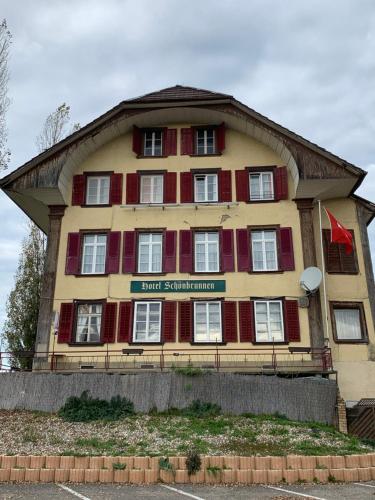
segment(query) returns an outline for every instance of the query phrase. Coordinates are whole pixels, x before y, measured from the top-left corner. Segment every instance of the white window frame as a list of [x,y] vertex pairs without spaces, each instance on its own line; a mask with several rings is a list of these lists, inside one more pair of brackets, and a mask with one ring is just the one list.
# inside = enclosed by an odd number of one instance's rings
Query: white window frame
[[[276,340],[275,343],[285,342],[285,332],[284,319],[283,302],[280,300],[255,300],[254,303],[255,330],[256,342],[265,343],[272,343],[274,342],[271,336],[270,321],[270,303],[278,303],[280,306],[281,328],[282,330],[282,340]],[[268,341],[262,340],[258,340],[258,336],[257,307],[256,307],[258,303],[267,304],[267,316],[268,336]]]
[[[110,195],[110,186],[111,182],[110,175],[100,175],[96,176],[92,175],[88,175],[86,178],[86,193],[85,197],[86,205],[109,205]],[[98,181],[97,193],[96,194],[96,201],[89,201],[89,184],[94,180]],[[108,181],[108,191],[106,199],[104,201],[100,201],[101,196],[101,192],[103,188],[103,183],[104,179]]]
[[[219,343],[223,342],[223,336],[222,313],[222,305],[221,301],[195,301],[194,304],[194,343]],[[219,318],[221,337],[218,341],[217,339],[210,340],[209,336],[210,332],[209,328],[210,324],[209,323],[209,304],[214,304],[219,305]],[[196,328],[197,320],[196,322],[197,311],[197,307],[198,303],[200,305],[205,304],[206,308],[206,325],[207,331],[206,329],[207,338],[204,340],[196,340]]]
[[[83,343],[88,344],[101,342],[101,334],[103,314],[103,303],[86,303],[88,304],[81,303],[77,303],[77,314],[75,332],[75,341],[78,343]],[[88,321],[87,328],[88,329],[87,336],[88,340],[84,341],[85,340],[79,340],[79,335],[78,331],[79,327],[79,316],[83,317],[87,317]],[[100,317],[99,324],[98,323],[99,329],[98,327],[99,335],[99,339],[90,340],[91,333],[90,331],[91,325],[91,321],[93,317]],[[85,306],[89,306],[90,310],[88,313],[82,314],[79,313],[79,308]],[[101,309],[100,313],[91,313],[91,306],[100,306]]]
[[[194,271],[198,273],[213,273],[220,272],[220,235],[218,231],[196,231],[194,234]],[[210,234],[213,233],[217,235],[216,249],[217,251],[217,268],[214,270],[208,270],[209,264],[209,245],[216,243],[208,240],[208,234]],[[205,244],[205,270],[197,270],[197,261],[196,257],[197,253],[197,244]],[[205,238],[204,241],[197,241],[196,234],[204,234]]]
[[[194,176],[194,198],[195,202],[202,203],[213,203],[218,202],[218,174],[216,173],[201,173],[203,174],[196,173]],[[207,198],[209,198],[208,193],[208,179],[212,177],[216,180],[214,193],[216,196],[211,200]],[[200,200],[198,200],[198,188],[197,181],[198,177],[204,177],[204,199]]]
[[[163,240],[164,236],[163,233],[157,232],[140,232],[138,235],[138,253],[137,272],[142,274],[146,274],[153,273],[158,274],[162,273],[163,261]],[[141,263],[140,259],[141,255],[141,246],[148,246],[148,270],[146,271],[140,270]],[[152,264],[153,250],[155,246],[160,246],[160,269],[153,271],[152,268]],[[141,243],[141,236],[145,236],[145,235],[149,237],[149,241],[147,242]],[[161,237],[161,242],[154,242],[153,237],[157,235]]]
[[[163,131],[161,130],[146,130],[144,131],[143,142],[143,153],[145,157],[155,156],[159,157],[163,155]],[[156,154],[155,152],[156,148],[156,134],[160,134],[160,154]],[[146,144],[148,140],[150,140],[151,138],[151,154],[147,153],[146,152]],[[148,135],[152,135],[149,138]]]
[[[196,129],[196,151],[198,155],[203,155],[216,154],[216,132],[214,128],[210,128],[204,129],[200,128]],[[208,132],[212,132],[213,138],[213,150],[212,152],[208,152]],[[203,131],[203,152],[198,150],[199,146],[198,145],[198,137],[199,133],[202,133]]]
[[[277,235],[277,231],[274,229],[255,229],[251,231],[251,242],[252,268],[254,272],[278,271],[278,254]],[[275,261],[275,268],[268,267],[266,249],[266,243],[270,242],[274,243]],[[254,246],[257,241],[257,243],[261,242],[262,246],[262,261],[263,265],[262,269],[255,269],[255,260],[254,255],[255,253]],[[262,239],[254,240],[252,235],[255,233],[262,233]],[[274,235],[274,239],[268,239],[265,235],[271,231]]]
[[[81,274],[85,275],[96,274],[105,274],[106,260],[108,239],[108,235],[105,233],[99,233],[95,234],[91,233],[83,234],[82,252],[81,265]],[[84,271],[84,262],[85,258],[86,248],[92,246],[94,247],[93,252],[93,256],[91,265],[91,269],[88,273]],[[97,264],[96,260],[97,256],[97,249],[100,245],[105,247],[104,258],[104,266],[103,271],[97,271],[96,268]],[[95,243],[86,243],[85,241],[86,237],[95,237]],[[105,243],[98,243],[98,237],[105,236]]]
[[[161,329],[162,307],[162,301],[135,301],[134,305],[133,328],[133,342],[142,344],[143,343],[161,343]],[[154,339],[148,339],[149,335],[149,327],[150,323],[149,319],[150,313],[150,304],[159,304],[159,336],[158,340]],[[147,305],[146,322],[146,339],[142,340],[136,340],[137,310],[139,305]]]
[[[271,201],[275,199],[275,195],[274,176],[272,170],[268,170],[263,172],[261,171],[251,171],[249,174],[249,195],[251,201]],[[260,189],[259,194],[259,198],[255,196],[252,196],[251,185],[251,176],[259,176],[259,183]],[[264,193],[263,184],[263,177],[270,176],[271,180],[272,191],[271,196],[265,197]]]
[[[140,193],[140,203],[143,204],[162,204],[164,199],[164,175],[162,174],[153,174],[155,175],[149,174],[142,175],[141,174]],[[150,179],[150,185],[151,183],[150,192],[150,201],[144,201],[143,196],[144,183],[145,179]],[[154,190],[156,179],[157,178],[161,178],[161,201],[155,200],[155,194]]]

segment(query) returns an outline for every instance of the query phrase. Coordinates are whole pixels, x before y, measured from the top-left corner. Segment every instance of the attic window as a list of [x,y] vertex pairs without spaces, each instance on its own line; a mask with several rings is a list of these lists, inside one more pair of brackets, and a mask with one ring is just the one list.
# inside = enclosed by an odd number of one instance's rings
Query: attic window
[[144,156],[162,156],[162,130],[144,130],[144,141],[143,146]]

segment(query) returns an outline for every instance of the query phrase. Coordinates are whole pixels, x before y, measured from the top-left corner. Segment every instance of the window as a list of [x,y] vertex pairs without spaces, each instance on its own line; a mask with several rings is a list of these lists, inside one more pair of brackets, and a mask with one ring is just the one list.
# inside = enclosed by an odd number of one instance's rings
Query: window
[[218,232],[195,232],[195,272],[219,272],[219,236]]
[[109,200],[110,176],[93,176],[89,175],[87,178],[87,184],[86,205],[105,205],[109,204]]
[[215,139],[215,129],[210,128],[208,129],[196,129],[196,154],[201,155],[216,154]]
[[250,173],[250,200],[258,201],[261,200],[273,200],[274,198],[273,171],[269,171],[267,172],[262,172]]
[[163,235],[160,233],[139,233],[138,242],[138,273],[158,273],[162,272],[162,243]]
[[161,302],[135,302],[135,309],[133,331],[133,342],[160,342],[161,336]]
[[162,156],[162,130],[154,130],[152,131],[144,131],[144,156]]
[[326,272],[334,274],[358,274],[358,265],[355,245],[354,230],[349,230],[353,237],[353,251],[350,255],[346,254],[345,246],[337,243],[331,243],[331,229],[323,229],[323,241],[325,258],[326,268]]
[[331,303],[331,314],[334,338],[336,342],[351,342],[349,343],[363,342],[367,342],[367,335],[364,312],[362,303],[341,303]]
[[262,230],[260,231],[252,231],[251,234],[252,249],[253,269],[255,271],[274,271],[278,269],[277,254],[277,247],[276,230]]
[[85,234],[83,240],[82,267],[81,274],[101,274],[105,273],[106,250],[107,242],[107,234]]
[[141,175],[140,200],[141,203],[163,203],[163,175]]
[[76,342],[83,342],[87,343],[94,342],[100,342],[101,323],[102,311],[102,304],[80,304],[77,308],[76,338]]
[[255,312],[256,334],[256,342],[279,342],[284,341],[284,330],[282,310],[282,301],[255,301]]
[[197,342],[221,342],[222,340],[221,304],[220,302],[194,302],[194,340]]
[[217,174],[200,174],[194,176],[195,200],[197,202],[214,202],[218,201],[218,178]]

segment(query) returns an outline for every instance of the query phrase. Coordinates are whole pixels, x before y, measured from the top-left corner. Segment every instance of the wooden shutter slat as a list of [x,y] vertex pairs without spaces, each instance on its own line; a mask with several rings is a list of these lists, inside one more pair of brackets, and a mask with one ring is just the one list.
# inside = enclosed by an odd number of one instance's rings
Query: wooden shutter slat
[[216,129],[216,145],[217,151],[218,153],[222,153],[224,151],[225,147],[225,124],[223,121]]
[[194,154],[194,129],[192,128],[182,128],[181,131],[181,155],[190,155]]
[[180,175],[180,199],[181,203],[192,203],[194,200],[193,178],[193,174],[190,172],[181,172]]
[[103,317],[102,336],[102,341],[106,343],[111,343],[115,342],[116,323],[117,309],[117,303],[113,302],[110,303],[106,303],[104,307]]
[[279,269],[285,271],[292,271],[295,269],[294,254],[293,246],[292,229],[291,227],[284,227],[278,229],[277,233],[279,244]]
[[176,321],[177,303],[174,301],[165,301],[163,304],[163,327],[162,338],[163,342],[176,342]]
[[125,231],[123,234],[124,243],[123,241],[123,273],[136,273],[136,251],[137,233],[134,231]]
[[57,343],[67,343],[71,342],[72,338],[73,321],[74,313],[74,303],[62,303],[60,307],[60,312],[59,323]]
[[176,203],[177,180],[177,173],[175,172],[167,172],[164,176],[164,203]]
[[73,177],[72,188],[72,205],[77,206],[85,205],[86,178],[85,175],[74,175]]
[[179,342],[192,342],[193,338],[192,312],[193,305],[192,301],[183,301],[179,303]]
[[110,204],[114,205],[118,205],[122,203],[122,192],[123,174],[119,173],[116,173],[111,175],[110,184]]
[[219,201],[222,202],[231,202],[232,200],[232,194],[231,175],[231,171],[229,170],[221,170],[218,175],[219,187]]
[[142,131],[137,126],[133,126],[133,130],[132,147],[133,151],[137,156],[141,156],[142,150]]
[[274,173],[275,195],[275,200],[284,200],[288,199],[288,180],[287,167],[279,167],[275,169]]
[[234,272],[235,268],[234,259],[234,238],[232,229],[224,229],[220,231],[221,256],[221,272]]
[[249,229],[236,229],[237,243],[237,268],[239,272],[246,272],[250,271],[251,266],[250,259],[250,244]]
[[237,313],[236,311],[237,305],[235,301],[225,301],[222,303],[223,311],[223,336],[224,342],[237,342]]
[[247,170],[238,170],[235,172],[236,190],[236,200],[239,202],[243,201],[244,202],[248,202],[250,198],[249,189],[249,175]]
[[119,273],[120,254],[121,238],[121,231],[112,231],[108,233],[107,238],[106,264],[106,274],[115,274]]
[[66,261],[65,274],[70,275],[76,275],[80,273],[80,264],[81,242],[81,236],[78,232],[76,233],[68,233],[67,248]]
[[173,129],[165,128],[163,130],[163,156],[173,156],[177,154],[177,129]]
[[339,248],[341,262],[341,266],[342,272],[346,273],[357,274],[358,272],[358,266],[356,254],[356,250],[355,239],[353,230],[349,229],[350,233],[352,234],[353,252],[349,255],[346,253],[345,246],[341,244],[338,244]]
[[240,342],[255,342],[255,329],[254,310],[254,306],[253,301],[239,301],[239,313],[240,335]]
[[301,342],[300,333],[299,315],[298,306],[298,300],[285,300],[284,306],[285,324],[286,336],[285,334],[286,339],[290,342]]
[[181,230],[180,233],[180,273],[191,273],[193,270],[193,231],[189,230]]
[[137,204],[139,203],[139,199],[140,183],[139,174],[135,173],[128,173],[126,176],[126,203],[129,204]]
[[164,232],[163,239],[163,272],[168,273],[176,273],[176,251],[177,235],[177,231],[173,230],[168,230]]
[[120,302],[119,307],[119,315],[118,334],[117,338],[118,342],[127,342],[127,343],[131,342],[132,336],[132,326],[133,304],[131,301],[123,301],[125,302]]

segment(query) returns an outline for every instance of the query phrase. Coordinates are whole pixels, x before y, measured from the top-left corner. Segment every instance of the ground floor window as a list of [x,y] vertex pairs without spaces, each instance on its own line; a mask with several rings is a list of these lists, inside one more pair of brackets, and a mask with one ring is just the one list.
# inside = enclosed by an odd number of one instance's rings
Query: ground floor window
[[195,342],[222,342],[222,332],[221,309],[221,302],[199,302],[194,302],[194,338]]
[[364,312],[362,303],[333,302],[331,305],[331,313],[333,334],[336,342],[351,342],[349,343],[363,342],[367,342],[367,333]]
[[79,304],[77,308],[76,337],[76,342],[83,343],[100,342],[101,332],[102,310],[102,304]]
[[135,303],[133,330],[133,342],[161,342],[161,302],[151,301],[153,302],[147,302],[144,301]]
[[256,339],[257,342],[280,342],[284,341],[284,330],[282,308],[282,301],[278,300],[279,301],[254,301],[255,309]]

